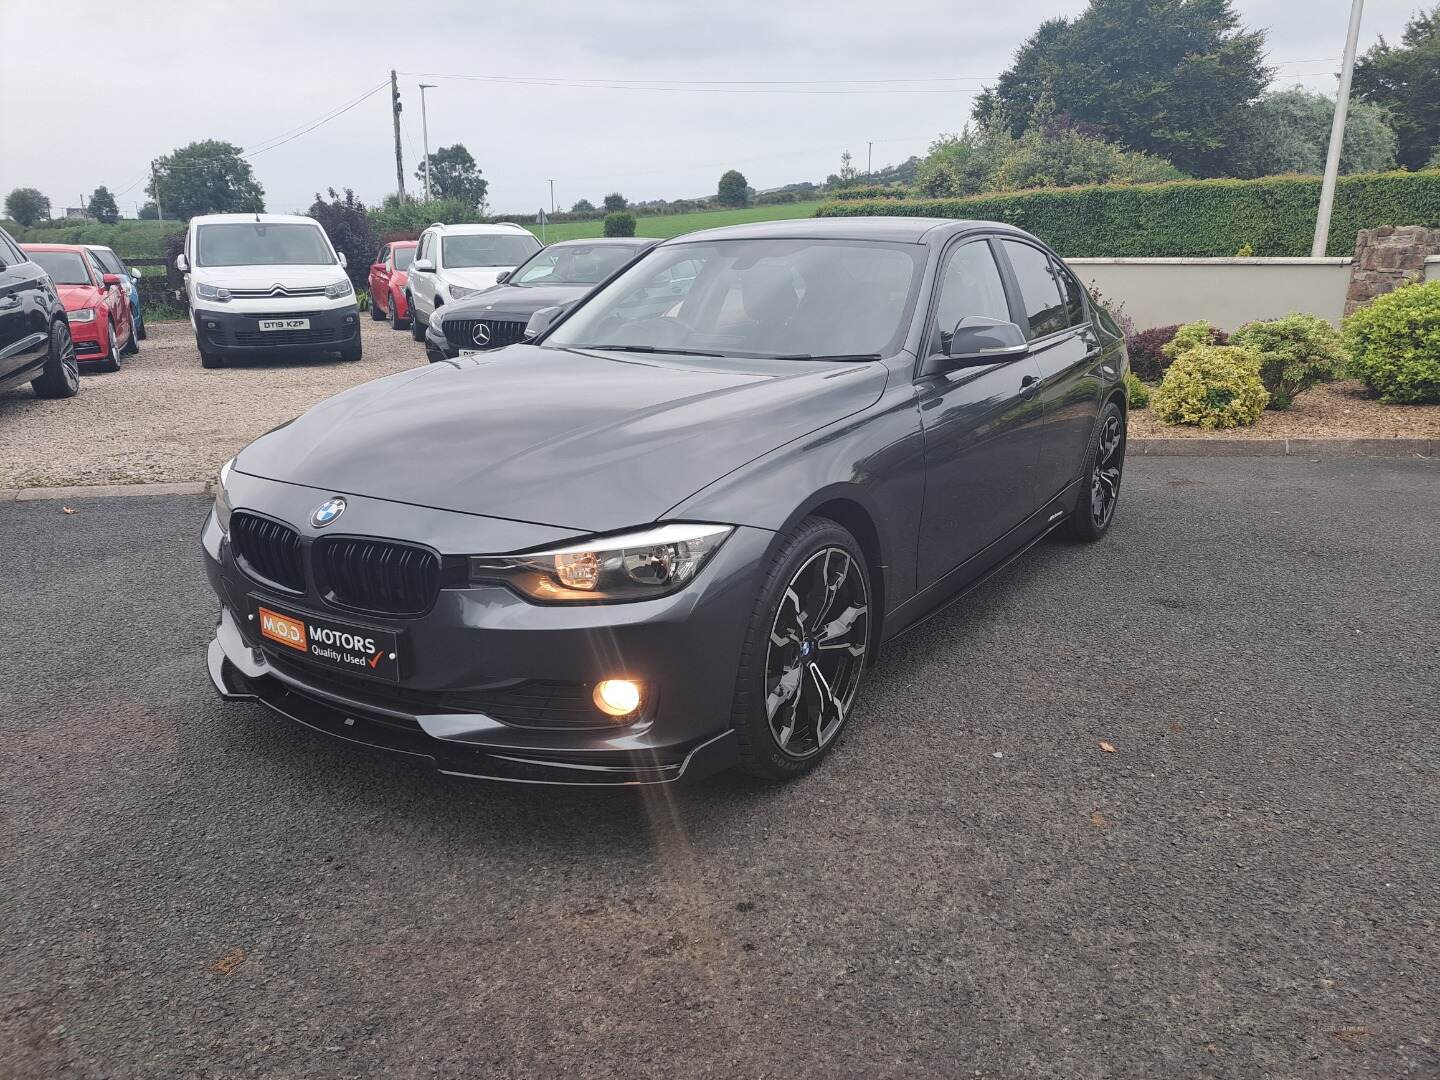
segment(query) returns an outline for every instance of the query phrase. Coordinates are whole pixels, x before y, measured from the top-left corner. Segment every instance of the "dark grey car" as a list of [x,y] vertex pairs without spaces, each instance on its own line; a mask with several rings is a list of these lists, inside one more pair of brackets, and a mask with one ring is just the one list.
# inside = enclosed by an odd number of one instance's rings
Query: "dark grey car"
[[1113,520],[1124,457],[1126,356],[1121,335],[1056,256],[1030,235],[1001,224],[926,219],[789,220],[696,233],[663,243],[540,333],[534,342],[401,373],[346,391],[253,443],[228,464],[203,539],[208,574],[222,605],[208,668],[224,697],[257,699],[300,722],[352,741],[410,755],[449,773],[523,781],[600,784],[672,781],[735,765],[779,779],[808,770],[837,742],[875,649],[1058,527],[1083,541],[1101,538]]

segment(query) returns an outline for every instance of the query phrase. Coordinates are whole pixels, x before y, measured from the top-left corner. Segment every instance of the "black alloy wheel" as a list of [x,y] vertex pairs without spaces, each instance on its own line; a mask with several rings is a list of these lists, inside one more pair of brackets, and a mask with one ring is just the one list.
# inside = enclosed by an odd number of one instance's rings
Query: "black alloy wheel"
[[809,771],[834,744],[849,718],[863,676],[871,635],[869,570],[854,538],[836,523],[815,517],[804,522],[777,558],[762,594],[743,652],[735,718],[743,768],[755,775],[778,779]]
[[1066,532],[1073,538],[1092,543],[1104,536],[1113,521],[1122,482],[1126,442],[1126,419],[1118,404],[1112,400],[1103,409],[1087,456],[1082,488],[1074,512],[1068,520]]
[[57,320],[51,327],[47,357],[42,373],[31,382],[32,388],[37,397],[51,399],[68,398],[76,395],[80,386],[79,368],[74,346],[67,322]]

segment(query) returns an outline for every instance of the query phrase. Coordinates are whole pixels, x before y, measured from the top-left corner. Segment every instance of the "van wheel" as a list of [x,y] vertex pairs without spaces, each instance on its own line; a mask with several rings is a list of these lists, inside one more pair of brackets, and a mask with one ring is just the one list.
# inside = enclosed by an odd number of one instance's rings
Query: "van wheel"
[[77,394],[80,384],[78,365],[72,339],[66,322],[58,321],[51,325],[47,357],[42,373],[30,383],[37,397],[48,399],[70,398]]

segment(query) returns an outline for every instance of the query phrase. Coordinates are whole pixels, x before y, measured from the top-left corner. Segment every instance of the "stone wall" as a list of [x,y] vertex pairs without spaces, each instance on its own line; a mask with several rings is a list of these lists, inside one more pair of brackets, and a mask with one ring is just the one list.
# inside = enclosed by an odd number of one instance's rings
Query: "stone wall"
[[1385,294],[1410,281],[1421,280],[1425,274],[1427,256],[1440,255],[1440,230],[1417,226],[1386,226],[1371,230],[1362,230],[1357,235],[1356,253],[1351,268],[1344,313],[1348,315],[1378,296]]

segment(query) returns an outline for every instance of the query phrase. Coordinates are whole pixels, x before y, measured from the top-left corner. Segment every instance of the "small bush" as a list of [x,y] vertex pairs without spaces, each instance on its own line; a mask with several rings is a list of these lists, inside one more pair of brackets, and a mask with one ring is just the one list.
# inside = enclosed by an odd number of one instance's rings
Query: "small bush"
[[893,187],[877,185],[840,189],[830,193],[832,198],[844,201],[853,201],[871,199],[906,199],[909,195],[909,190],[903,187]]
[[1227,335],[1203,320],[1179,326],[1171,340],[1162,347],[1163,354],[1172,362],[1185,352],[1203,345],[1225,345],[1228,341]]
[[1350,355],[1348,369],[1353,376],[1361,379],[1386,402],[1405,404],[1440,403],[1440,281],[1410,284],[1379,297],[1346,318],[1342,337]]
[[1318,383],[1332,381],[1342,373],[1346,357],[1340,334],[1325,320],[1306,314],[1293,314],[1280,319],[1253,322],[1240,327],[1230,339],[1232,344],[1252,347],[1261,356],[1260,377],[1271,397],[1269,409],[1288,409],[1295,397]]
[[636,220],[634,215],[628,212],[613,212],[606,215],[604,222],[604,237],[631,237],[635,235],[636,227]]
[[1126,373],[1125,380],[1127,392],[1128,407],[1133,410],[1140,410],[1148,407],[1151,399],[1150,389],[1131,371]]
[[1237,346],[1217,346],[1201,344],[1182,352],[1173,361],[1151,399],[1154,416],[1163,423],[1195,425],[1205,429],[1226,428],[1253,424],[1265,409],[1270,397],[1259,378],[1260,355],[1249,348]]
[[1132,371],[1142,379],[1151,382],[1159,382],[1171,360],[1163,351],[1179,329],[1178,323],[1166,326],[1152,328],[1130,335],[1126,340]]
[[1122,336],[1128,342],[1136,333],[1133,318],[1126,312],[1124,302],[1111,300],[1107,297],[1091,282],[1089,291],[1092,302],[1097,306],[1104,309],[1119,328]]

